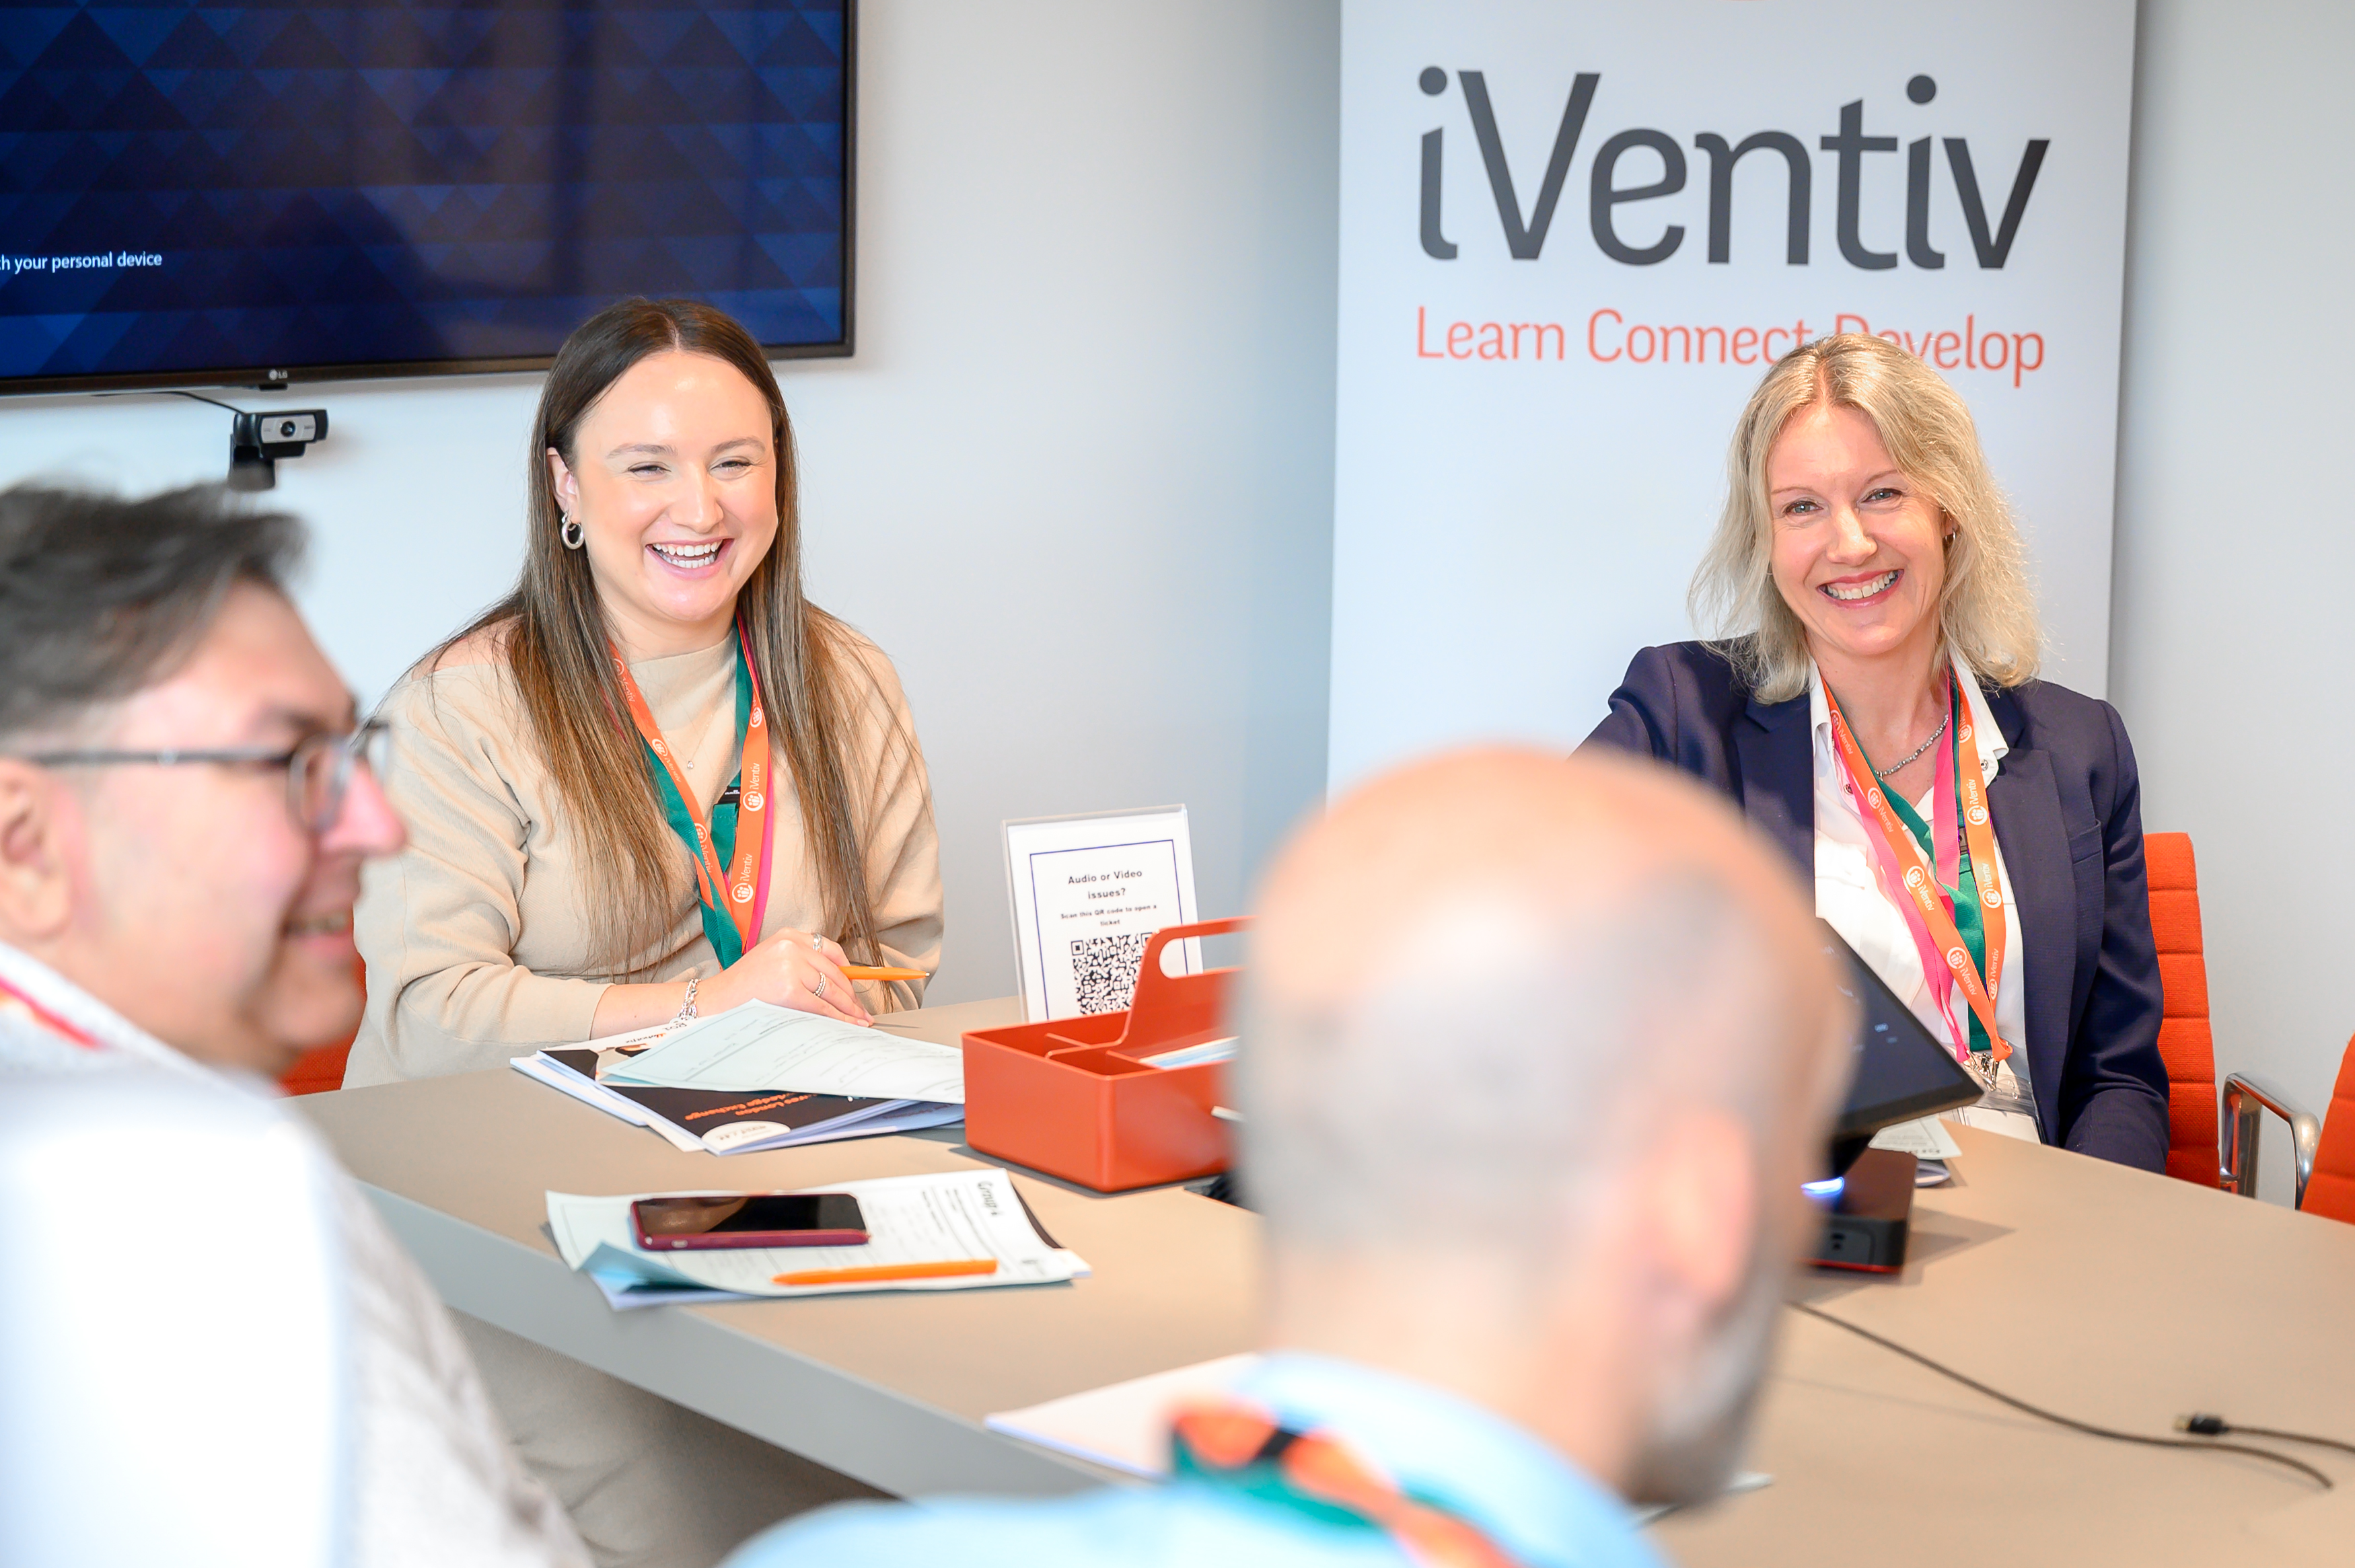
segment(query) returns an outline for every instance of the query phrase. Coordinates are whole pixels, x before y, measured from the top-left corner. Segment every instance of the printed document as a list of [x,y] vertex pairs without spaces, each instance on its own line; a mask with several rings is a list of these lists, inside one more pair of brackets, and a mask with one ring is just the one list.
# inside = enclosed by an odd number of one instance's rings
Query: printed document
[[963,1104],[964,1097],[962,1050],[754,1001],[668,1032],[646,1050],[600,1073],[602,1081],[613,1085],[723,1091],[730,1093],[786,1092],[877,1099]]
[[[1084,1261],[1042,1235],[1004,1170],[978,1169],[837,1183],[807,1191],[848,1192],[858,1198],[871,1240],[863,1245],[646,1252],[637,1245],[630,1207],[638,1198],[683,1194],[578,1195],[550,1192],[546,1194],[549,1224],[560,1254],[570,1267],[591,1275],[615,1306],[637,1305],[631,1297],[651,1287],[658,1299],[768,1298],[877,1290],[945,1290],[1067,1281],[1091,1272]],[[778,1285],[774,1277],[791,1273],[988,1258],[998,1261],[995,1274],[798,1286]]]

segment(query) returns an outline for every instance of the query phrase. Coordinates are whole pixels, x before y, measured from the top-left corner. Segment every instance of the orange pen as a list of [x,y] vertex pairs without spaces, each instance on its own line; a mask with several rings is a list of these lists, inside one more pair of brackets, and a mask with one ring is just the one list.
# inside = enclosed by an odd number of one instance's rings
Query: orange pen
[[773,1284],[790,1286],[812,1286],[879,1282],[940,1277],[994,1275],[999,1263],[994,1258],[951,1260],[807,1270],[784,1273],[773,1277]]
[[846,964],[841,966],[843,973],[853,980],[891,981],[925,980],[928,972],[918,969],[900,967]]

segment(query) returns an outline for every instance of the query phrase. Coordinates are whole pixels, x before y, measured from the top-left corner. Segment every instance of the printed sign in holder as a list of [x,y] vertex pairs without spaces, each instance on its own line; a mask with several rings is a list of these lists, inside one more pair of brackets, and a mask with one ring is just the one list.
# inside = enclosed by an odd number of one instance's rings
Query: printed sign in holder
[[1144,950],[1129,1010],[972,1032],[964,1034],[966,1140],[976,1150],[1105,1192],[1189,1180],[1222,1171],[1230,1160],[1227,1125],[1212,1113],[1224,1093],[1224,1063],[1213,1060],[1165,1069],[1146,1065],[1140,1058],[1220,1038],[1232,1032],[1226,1020],[1234,967],[1173,976],[1164,972],[1160,959],[1170,944],[1244,929],[1245,918],[1171,926],[1155,933]]
[[[1027,1022],[1114,1012],[1128,1007],[1140,959],[1153,931],[1197,917],[1187,808],[1176,806],[1007,821],[1004,831],[1020,994]],[[1188,942],[1178,959],[1183,973],[1199,973],[1203,967],[1199,943]]]

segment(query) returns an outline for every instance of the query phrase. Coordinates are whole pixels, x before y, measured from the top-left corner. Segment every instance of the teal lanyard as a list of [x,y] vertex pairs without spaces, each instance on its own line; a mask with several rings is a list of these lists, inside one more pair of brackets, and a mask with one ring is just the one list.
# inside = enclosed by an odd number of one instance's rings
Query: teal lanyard
[[[1953,888],[1939,885],[1948,902],[1950,913],[1974,962],[1984,975],[1986,959],[1985,927],[1966,838],[1960,838],[1961,824],[1957,820],[1958,849],[1957,885]],[[1882,784],[1884,797],[1918,843],[1934,877],[1939,858],[1934,830],[1898,791],[1890,789],[1876,768],[1875,779]],[[1989,1052],[1993,1047],[1975,1008],[1966,1007],[1971,1053]],[[1951,747],[1955,758],[1955,798],[1960,800],[1961,747]],[[1951,694],[1955,711],[1960,708],[1959,692]],[[1955,722],[1959,713],[1950,710],[1950,725]]]
[[[686,846],[691,859],[699,859],[693,817],[658,758],[642,736],[642,752],[669,826]],[[723,969],[732,966],[742,955],[743,941],[728,912],[698,896],[703,929]],[[733,861],[739,808],[733,803],[722,803],[710,811],[710,829],[719,863],[724,867]],[[749,730],[752,689],[741,638],[737,643],[735,692],[736,732],[741,739]],[[731,790],[741,787],[741,775],[730,784]]]

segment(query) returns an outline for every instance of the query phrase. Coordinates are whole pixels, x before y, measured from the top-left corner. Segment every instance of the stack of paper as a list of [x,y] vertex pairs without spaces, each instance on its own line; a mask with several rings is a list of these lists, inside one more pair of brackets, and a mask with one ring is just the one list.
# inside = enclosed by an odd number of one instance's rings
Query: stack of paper
[[[1045,1235],[1003,1170],[984,1169],[846,1182],[814,1191],[847,1192],[858,1197],[871,1240],[865,1245],[646,1252],[637,1245],[629,1206],[639,1198],[690,1194],[647,1193],[602,1197],[547,1192],[549,1224],[559,1251],[570,1266],[591,1276],[613,1308],[623,1308],[680,1301],[701,1302],[834,1294],[867,1290],[944,1290],[1068,1281],[1090,1273],[1085,1262]],[[895,1266],[964,1263],[994,1259],[994,1272],[804,1285],[780,1284],[779,1276]]]
[[963,1119],[962,1055],[954,1049],[755,1002],[677,1028],[664,1026],[588,1048],[543,1051],[510,1063],[519,1072],[635,1125],[647,1127],[683,1150],[733,1154],[949,1124]]
[[753,1001],[664,1033],[655,1044],[604,1076],[616,1084],[732,1092],[794,1092],[955,1104],[964,1103],[963,1054],[959,1049]]

